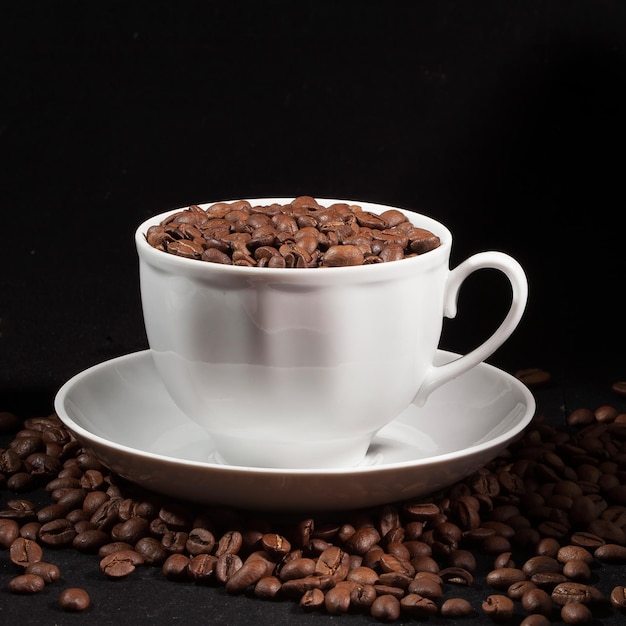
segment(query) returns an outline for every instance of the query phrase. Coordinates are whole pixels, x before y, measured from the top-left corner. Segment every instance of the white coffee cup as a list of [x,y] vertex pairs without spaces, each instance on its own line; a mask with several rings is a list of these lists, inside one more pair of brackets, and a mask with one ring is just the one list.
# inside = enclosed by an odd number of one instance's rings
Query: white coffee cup
[[[232,266],[180,257],[152,247],[146,240],[146,231],[180,209],[153,216],[138,227],[135,238],[140,264],[140,284],[145,327],[153,359],[166,390],[180,409],[209,432],[223,463],[244,466],[311,469],[355,466],[364,458],[373,435],[413,403],[420,406],[432,391],[488,358],[516,329],[526,305],[528,288],[525,273],[517,261],[502,252],[477,252],[452,270],[448,267],[453,236],[444,225],[425,215],[399,209],[417,226],[438,235],[441,246],[418,256],[391,262],[348,267],[288,269]],[[449,364],[432,365],[442,332],[443,317],[454,318],[459,288],[468,275],[481,268],[494,268],[506,274],[512,289],[512,301],[505,319],[490,337],[472,351]],[[365,211],[380,213],[394,207],[351,200]],[[288,204],[290,198],[250,199],[251,205]],[[317,199],[323,207],[346,200]]]

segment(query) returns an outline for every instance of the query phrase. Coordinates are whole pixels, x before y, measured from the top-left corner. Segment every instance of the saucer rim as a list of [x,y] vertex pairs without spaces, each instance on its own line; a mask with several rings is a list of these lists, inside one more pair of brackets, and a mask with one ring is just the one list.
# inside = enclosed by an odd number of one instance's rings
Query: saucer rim
[[[244,466],[215,463],[174,457],[145,450],[116,442],[91,432],[76,422],[69,415],[65,407],[65,401],[74,388],[102,369],[106,369],[127,361],[140,361],[151,358],[150,349],[145,349],[114,357],[87,368],[67,380],[59,389],[54,399],[54,406],[57,417],[79,438],[122,453],[147,458],[174,466],[194,467],[207,470],[225,472],[231,475],[245,474],[265,475],[300,476],[320,477],[337,475],[348,476],[358,476],[373,473],[377,474],[411,468],[417,470],[421,467],[458,460],[505,446],[525,429],[533,418],[536,410],[536,401],[528,387],[511,374],[486,362],[479,363],[476,368],[485,369],[505,378],[524,399],[524,403],[520,403],[525,409],[524,413],[514,426],[496,437],[468,447],[417,459],[363,466],[323,468],[287,468]],[[453,360],[461,356],[453,352],[437,349],[437,357]]]

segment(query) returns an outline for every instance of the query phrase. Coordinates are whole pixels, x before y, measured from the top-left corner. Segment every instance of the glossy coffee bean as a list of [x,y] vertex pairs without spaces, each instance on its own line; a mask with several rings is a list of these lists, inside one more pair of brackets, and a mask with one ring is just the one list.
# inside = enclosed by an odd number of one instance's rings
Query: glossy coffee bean
[[514,611],[514,604],[512,600],[506,596],[498,594],[494,594],[488,596],[482,603],[482,610],[485,615],[496,622],[507,622],[512,618]]
[[91,602],[90,597],[87,591],[81,588],[77,588],[68,588],[63,590],[59,596],[58,603],[61,608],[65,611],[76,612],[81,612],[89,608]]
[[30,574],[24,574],[18,575],[10,579],[6,588],[12,593],[19,594],[33,594],[38,593],[44,589],[45,585],[44,579],[37,575],[28,573]]

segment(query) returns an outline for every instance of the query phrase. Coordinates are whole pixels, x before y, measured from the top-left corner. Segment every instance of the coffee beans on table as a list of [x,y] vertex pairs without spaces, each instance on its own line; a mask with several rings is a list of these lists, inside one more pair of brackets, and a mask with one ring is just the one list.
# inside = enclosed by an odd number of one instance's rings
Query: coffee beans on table
[[[35,595],[63,578],[53,558],[56,550],[69,550],[98,555],[102,580],[124,580],[139,568],[154,567],[172,584],[220,585],[229,595],[250,594],[259,599],[295,602],[303,610],[338,615],[346,612],[367,614],[378,620],[425,619],[434,615],[453,619],[475,614],[500,623],[522,614],[524,626],[554,623],[583,624],[608,611],[626,611],[626,581],[603,589],[602,570],[622,571],[626,556],[626,427],[618,420],[619,412],[608,405],[594,409],[580,408],[568,414],[563,430],[547,425],[538,414],[524,434],[496,459],[459,483],[423,499],[390,504],[370,510],[322,515],[298,520],[277,515],[253,516],[221,507],[202,507],[154,494],[130,484],[101,465],[92,452],[76,443],[55,415],[22,421],[2,414],[4,424],[13,424],[14,439],[0,453],[0,486],[10,494],[10,478],[27,474],[33,484],[3,500],[0,511],[0,557],[8,560],[17,572],[7,583],[9,593]],[[74,587],[59,592],[59,608],[80,612],[92,606],[88,590]],[[49,501],[37,507],[28,497],[28,488],[44,492]],[[526,378],[528,386],[546,384],[544,375]],[[47,446],[49,459],[40,456],[47,440],[55,443]]]
[[395,261],[423,254],[440,246],[440,239],[430,231],[413,225],[402,212],[391,208],[380,214],[364,211],[360,206],[338,203],[325,207],[309,196],[301,196],[284,205],[254,206],[248,201],[218,202],[204,209],[195,204],[169,216],[158,225],[151,226],[146,233],[146,240],[153,247],[173,255],[207,262],[248,267],[289,268],[342,267]]
[[61,592],[58,602],[60,607],[65,611],[80,612],[89,608],[91,601],[88,592],[81,588],[67,588]]

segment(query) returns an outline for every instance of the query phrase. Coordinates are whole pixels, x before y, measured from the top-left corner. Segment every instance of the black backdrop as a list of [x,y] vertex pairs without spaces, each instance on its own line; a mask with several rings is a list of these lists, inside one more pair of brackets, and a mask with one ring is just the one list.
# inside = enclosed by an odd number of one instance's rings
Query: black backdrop
[[[626,377],[624,307],[623,182],[625,140],[626,4],[617,0],[574,2],[564,0],[377,2],[288,2],[40,1],[1,2],[0,15],[0,392],[4,408],[48,410],[55,390],[69,377],[94,363],[145,347],[132,232],[149,215],[190,203],[244,197],[309,195],[377,201],[425,212],[445,222],[456,234],[452,265],[479,250],[500,249],[518,258],[529,274],[530,300],[523,324],[489,361],[509,371],[532,365],[549,369],[557,378]],[[442,347],[463,352],[489,333],[502,315],[508,293],[498,275],[487,272],[469,281],[461,296],[459,317],[445,326]]]

